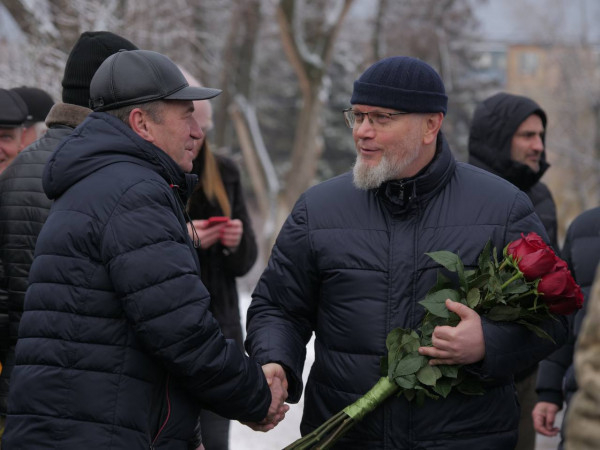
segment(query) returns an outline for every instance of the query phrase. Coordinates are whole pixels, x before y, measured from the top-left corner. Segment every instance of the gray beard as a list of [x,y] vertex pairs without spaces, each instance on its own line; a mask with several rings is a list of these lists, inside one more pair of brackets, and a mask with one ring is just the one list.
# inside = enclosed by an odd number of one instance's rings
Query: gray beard
[[384,182],[394,178],[394,168],[390,162],[389,159],[384,156],[376,167],[371,167],[364,163],[362,157],[358,154],[353,169],[353,183],[358,189],[367,190],[377,188],[383,184]]
[[390,158],[384,154],[377,166],[373,167],[365,164],[360,154],[358,154],[353,168],[353,183],[358,189],[367,190],[380,187],[386,181],[403,178],[402,174],[408,166],[412,164],[418,157],[419,153],[419,149],[416,145],[411,151],[401,157],[394,155]]

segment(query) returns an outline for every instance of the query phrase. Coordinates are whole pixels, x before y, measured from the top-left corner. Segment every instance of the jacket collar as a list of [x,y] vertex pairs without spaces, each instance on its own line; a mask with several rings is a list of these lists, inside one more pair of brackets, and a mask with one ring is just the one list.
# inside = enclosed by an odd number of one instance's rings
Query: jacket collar
[[405,179],[391,180],[381,185],[376,191],[377,195],[381,197],[395,212],[401,213],[413,207],[426,202],[446,185],[455,171],[456,163],[449,146],[441,132],[438,136],[436,153],[432,161],[415,176]]
[[72,104],[62,103],[55,103],[52,107],[45,120],[46,125],[48,128],[56,126],[67,126],[71,128],[75,128],[86,119],[85,118],[93,111],[91,109]]

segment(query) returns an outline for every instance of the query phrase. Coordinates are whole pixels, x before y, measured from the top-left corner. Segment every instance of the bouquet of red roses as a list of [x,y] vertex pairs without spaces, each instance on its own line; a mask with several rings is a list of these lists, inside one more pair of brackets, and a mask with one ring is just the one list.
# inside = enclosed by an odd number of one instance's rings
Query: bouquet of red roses
[[344,434],[366,415],[393,394],[403,395],[410,401],[423,402],[426,397],[435,399],[444,398],[453,390],[470,395],[476,395],[485,392],[479,379],[458,365],[429,365],[429,358],[418,353],[418,347],[431,345],[431,337],[435,327],[445,325],[456,326],[461,319],[445,307],[446,299],[465,304],[489,320],[514,322],[522,325],[544,338],[552,339],[539,325],[555,314],[569,315],[583,306],[583,296],[580,288],[574,280],[565,262],[534,232],[508,244],[503,251],[503,259],[500,263],[489,241],[478,258],[478,267],[468,271],[458,255],[448,251],[431,252],[427,255],[451,272],[456,273],[459,285],[439,272],[436,284],[419,303],[425,307],[426,313],[418,330],[397,328],[389,332],[386,343],[388,355],[381,360],[384,375],[368,393],[332,417],[315,430],[286,447],[287,450],[313,449],[328,449]]

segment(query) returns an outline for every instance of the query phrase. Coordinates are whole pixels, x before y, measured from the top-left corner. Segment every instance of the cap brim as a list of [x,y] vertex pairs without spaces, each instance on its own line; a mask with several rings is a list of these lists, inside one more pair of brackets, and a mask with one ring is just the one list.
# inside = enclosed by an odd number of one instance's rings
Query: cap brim
[[187,86],[174,93],[162,98],[164,100],[205,100],[213,98],[220,94],[222,91],[218,89],[202,87],[195,87]]
[[0,122],[0,128],[7,129],[12,129],[22,127],[24,126],[24,122],[18,123],[4,123]]

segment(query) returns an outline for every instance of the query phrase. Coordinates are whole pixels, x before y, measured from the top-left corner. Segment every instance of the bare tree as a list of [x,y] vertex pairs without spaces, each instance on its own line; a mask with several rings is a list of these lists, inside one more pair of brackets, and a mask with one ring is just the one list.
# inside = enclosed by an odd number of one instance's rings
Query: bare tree
[[215,139],[216,145],[221,148],[227,144],[227,112],[235,95],[241,95],[246,99],[251,101],[252,71],[254,64],[255,48],[261,22],[261,0],[236,0],[231,15],[229,28],[222,55],[222,65],[218,85],[223,91],[218,100],[219,108],[215,115],[215,122],[219,124]]
[[379,0],[373,31],[373,37],[371,41],[373,48],[373,62],[382,59],[385,52],[385,42],[382,36],[383,29],[388,0]]
[[12,42],[5,51],[12,56],[0,60],[0,78],[10,86],[26,84],[34,85],[45,89],[56,98],[60,98],[60,82],[68,53],[82,31],[90,30],[119,29],[123,15],[123,2],[119,0],[108,0],[102,3],[91,0],[59,0],[55,1],[39,0],[35,2],[20,0],[3,0],[3,4],[12,16],[25,38]]
[[312,3],[318,7],[317,14],[311,17],[307,16],[308,10],[306,2],[302,0],[280,0],[277,9],[277,19],[281,32],[281,37],[285,53],[293,68],[299,83],[302,101],[293,141],[291,157],[291,168],[286,177],[285,190],[282,197],[281,211],[284,216],[302,192],[312,184],[316,170],[316,164],[323,150],[322,133],[322,109],[326,96],[323,91],[326,86],[325,80],[332,57],[333,46],[343,20],[354,0],[335,1],[333,9],[330,2],[316,1]]
[[471,113],[479,92],[485,91],[489,88],[482,79],[477,77],[475,67],[476,55],[473,51],[473,47],[481,38],[478,32],[478,22],[474,13],[474,8],[487,0],[400,0],[381,4],[385,11],[379,12],[384,18],[383,31],[378,37],[384,41],[380,46],[386,51],[380,56],[408,55],[419,58],[427,62],[437,69],[443,79],[449,99],[449,113],[444,122],[444,130],[454,152],[459,159],[466,159],[467,150],[466,146]]

